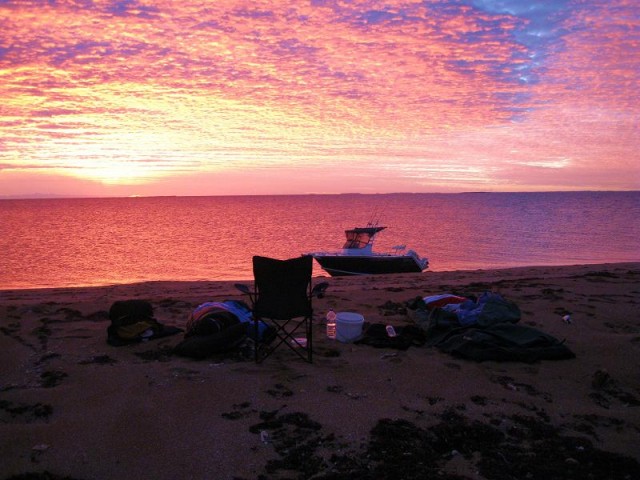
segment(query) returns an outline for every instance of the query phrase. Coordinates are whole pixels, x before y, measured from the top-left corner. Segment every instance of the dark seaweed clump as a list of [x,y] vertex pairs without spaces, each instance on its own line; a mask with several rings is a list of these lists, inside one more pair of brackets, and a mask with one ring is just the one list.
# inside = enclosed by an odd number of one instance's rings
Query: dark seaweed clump
[[371,431],[369,441],[356,452],[352,446],[340,443],[333,435],[323,434],[321,426],[303,413],[282,414],[262,414],[264,421],[250,428],[252,432],[261,434],[265,440],[272,443],[279,458],[267,462],[263,479],[284,475],[288,478],[371,480],[384,478],[461,480],[467,477],[446,472],[446,465],[455,456],[462,456],[481,477],[494,480],[530,479],[535,480],[572,480],[597,479],[626,480],[640,478],[640,464],[633,458],[599,450],[586,438],[562,435],[560,430],[539,416],[516,415],[509,417],[493,418],[489,424],[478,421],[471,421],[457,412],[449,410],[440,415],[438,423],[426,429],[406,420],[380,419]]
[[4,400],[0,400],[0,413],[3,413],[0,418],[6,417],[2,420],[6,423],[7,419],[22,419],[26,421],[35,420],[46,420],[53,414],[53,407],[48,404],[37,403],[33,404],[18,404]]

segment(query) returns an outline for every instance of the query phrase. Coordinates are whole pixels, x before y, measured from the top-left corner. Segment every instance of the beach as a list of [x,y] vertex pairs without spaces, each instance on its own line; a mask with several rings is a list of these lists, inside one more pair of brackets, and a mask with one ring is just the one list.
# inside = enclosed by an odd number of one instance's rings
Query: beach
[[[181,334],[116,348],[106,343],[109,307],[117,300],[144,299],[151,302],[158,322],[183,328],[194,307],[209,301],[246,300],[231,282],[159,282],[95,287],[0,291],[0,479],[21,478],[117,479],[402,478],[481,479],[516,478],[640,478],[640,263],[623,263],[313,279],[330,283],[324,298],[314,300],[314,362],[310,365],[283,348],[260,364],[233,352],[199,360],[176,356],[171,349],[183,339]],[[534,327],[564,342],[576,358],[532,361],[470,361],[422,344],[402,350],[339,342],[325,337],[324,316],[329,309],[362,313],[367,325],[381,323],[400,327],[416,324],[409,305],[415,298],[446,293],[475,297],[485,292],[497,293],[520,307],[522,324]]]

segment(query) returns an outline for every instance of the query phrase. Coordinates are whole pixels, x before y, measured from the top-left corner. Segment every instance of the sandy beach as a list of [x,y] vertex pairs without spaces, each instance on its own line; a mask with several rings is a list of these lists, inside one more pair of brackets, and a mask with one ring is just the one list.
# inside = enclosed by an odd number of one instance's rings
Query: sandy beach
[[[476,479],[628,479],[640,477],[640,263],[555,267],[545,267],[316,279],[330,282],[325,298],[314,300],[315,323],[314,364],[307,364],[285,348],[259,365],[235,352],[198,361],[174,355],[171,349],[183,339],[182,334],[116,348],[106,343],[109,309],[114,300],[145,299],[152,303],[157,321],[183,328],[191,311],[204,301],[244,300],[232,282],[152,283],[85,288],[0,291],[0,478],[138,479],[407,478]],[[363,313],[367,324],[383,323],[399,327],[415,324],[408,303],[417,297],[447,293],[473,297],[485,292],[498,293],[521,308],[522,322],[564,341],[576,358],[528,363],[465,360],[425,345],[401,350],[342,343],[325,338],[323,320],[328,309]]]

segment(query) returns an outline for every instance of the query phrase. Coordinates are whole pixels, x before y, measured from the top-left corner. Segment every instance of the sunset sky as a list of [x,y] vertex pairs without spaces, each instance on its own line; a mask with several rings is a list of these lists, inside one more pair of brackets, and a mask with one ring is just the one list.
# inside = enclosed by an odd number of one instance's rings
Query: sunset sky
[[640,190],[640,2],[636,0],[459,0],[389,1],[143,0],[0,0],[0,197],[45,194],[76,196],[185,195],[580,190]]

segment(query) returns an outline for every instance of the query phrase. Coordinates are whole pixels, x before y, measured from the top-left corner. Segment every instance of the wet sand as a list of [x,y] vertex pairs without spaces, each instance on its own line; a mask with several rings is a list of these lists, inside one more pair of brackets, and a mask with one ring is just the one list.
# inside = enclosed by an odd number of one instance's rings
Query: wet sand
[[[307,364],[284,348],[259,366],[235,352],[199,361],[173,355],[172,348],[182,340],[182,334],[124,347],[107,345],[108,308],[115,300],[139,298],[151,301],[158,321],[183,328],[190,312],[202,302],[244,299],[231,282],[152,283],[86,288],[0,291],[0,478],[143,479],[380,478],[441,478],[445,479],[558,478],[640,478],[640,263],[556,267],[546,267],[313,279],[329,281],[326,297],[314,301],[315,323],[314,364]],[[368,323],[387,323],[398,327],[414,324],[406,304],[417,297],[445,293],[479,295],[486,291],[496,292],[521,307],[522,322],[563,340],[575,354],[575,359],[529,363],[462,360],[428,346],[413,346],[404,351],[341,343],[326,338],[322,321],[327,310],[360,312]]]

